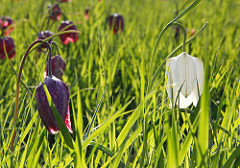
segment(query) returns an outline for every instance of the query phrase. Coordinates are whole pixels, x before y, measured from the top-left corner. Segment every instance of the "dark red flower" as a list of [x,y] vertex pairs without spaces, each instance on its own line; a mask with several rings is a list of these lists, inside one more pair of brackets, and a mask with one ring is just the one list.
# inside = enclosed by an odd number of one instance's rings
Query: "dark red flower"
[[[61,42],[66,45],[67,44],[70,42],[74,43],[75,42],[78,40],[78,33],[64,33],[66,34],[59,35]],[[77,29],[75,25],[74,26],[73,22],[69,21],[62,21],[60,26],[59,27],[58,31],[63,31],[76,30],[77,32]]]
[[60,20],[60,18],[62,13],[61,9],[58,4],[56,4],[53,6],[48,7],[50,8],[50,18],[53,20]]
[[[60,55],[55,55],[57,56],[53,56],[51,59],[51,66],[52,74],[56,77],[61,80],[62,79],[63,71],[65,71],[66,64],[65,62]],[[48,76],[46,75],[48,70],[48,63],[47,63],[44,74],[44,77]]]
[[88,20],[89,18],[89,9],[88,7],[85,11],[85,20]]
[[[51,96],[52,100],[55,105],[56,108],[64,122],[70,133],[71,132],[72,134],[69,107],[68,102],[69,104],[69,90],[66,84],[60,80],[53,76],[47,76],[44,80],[44,82]],[[59,132],[59,128],[52,111],[50,106],[49,105],[46,94],[44,90],[42,82],[37,86],[36,93],[37,106],[39,113],[39,114],[47,130],[52,134],[56,134]]]
[[[13,26],[12,26],[11,25],[15,22],[9,17],[2,17],[1,19],[0,17],[1,22],[0,20],[0,26],[2,30],[3,32],[4,30],[4,34],[5,36],[9,35],[9,33],[13,30]],[[12,27],[8,27],[10,26],[11,26]]]
[[60,2],[69,2],[70,4],[71,0],[60,0]]
[[[48,30],[44,31],[42,31],[38,34],[38,38],[36,39],[42,39],[42,40],[53,35],[55,33],[53,33]],[[40,49],[37,51],[41,51],[41,49],[46,49],[47,47],[48,46],[44,43],[40,45]],[[52,41],[52,38],[46,41],[49,43],[50,45]]]
[[15,46],[14,41],[11,37],[2,37],[4,38],[0,38],[0,59],[2,59],[6,58],[6,56],[4,50],[4,44],[5,42],[6,51],[8,55],[8,56],[10,59],[14,58],[16,54],[15,50]]
[[118,32],[122,32],[124,28],[124,20],[122,16],[123,15],[120,15],[116,13],[114,14],[112,14],[109,18],[109,26],[112,31],[113,29],[113,32],[114,34]]

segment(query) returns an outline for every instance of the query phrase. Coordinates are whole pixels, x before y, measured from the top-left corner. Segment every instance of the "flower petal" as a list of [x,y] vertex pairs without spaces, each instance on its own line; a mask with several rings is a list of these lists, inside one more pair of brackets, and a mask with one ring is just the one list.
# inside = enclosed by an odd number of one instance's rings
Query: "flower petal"
[[70,133],[73,133],[71,126],[70,115],[70,110],[68,105],[68,109],[66,117],[64,122],[67,128]]
[[203,91],[204,79],[204,68],[202,60],[198,58],[193,57],[193,59],[195,63],[196,75],[199,89],[200,95],[201,95]]
[[194,64],[193,57],[184,52],[178,56],[177,55],[177,59],[176,64],[174,68],[175,72],[173,74],[173,81],[181,86],[183,84],[181,91],[182,95],[186,98],[190,95],[194,88],[196,81],[196,72]]
[[170,103],[169,104],[169,108],[172,108],[172,102],[173,100],[173,105],[175,105],[176,98],[179,90],[180,89],[180,85],[177,85],[177,84],[173,82],[173,78],[175,70],[174,68],[176,67],[177,59],[175,56],[174,58],[172,58],[168,59],[166,63],[166,67],[165,78],[166,78],[168,74],[167,83],[167,84],[166,88]]
[[196,74],[197,82],[193,92],[193,105],[196,106],[197,106],[197,104],[199,100],[199,98],[203,91],[204,77],[204,68],[202,60],[198,58],[194,58],[194,60],[197,74],[196,72]]
[[180,99],[180,103],[177,102],[177,103],[179,106],[179,108],[186,108],[192,104],[193,102],[194,95],[193,97],[193,91],[187,98],[185,97],[181,94],[178,96],[180,96],[179,101]]

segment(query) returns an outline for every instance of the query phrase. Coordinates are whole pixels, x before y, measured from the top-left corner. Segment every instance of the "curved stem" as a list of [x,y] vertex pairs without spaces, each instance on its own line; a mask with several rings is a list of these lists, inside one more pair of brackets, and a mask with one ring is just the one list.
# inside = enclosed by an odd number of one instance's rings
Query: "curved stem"
[[186,31],[182,24],[178,23],[180,22],[175,22],[171,25],[175,25],[182,29],[183,33],[183,44],[182,47],[184,53],[185,51],[186,37]]
[[30,53],[32,47],[38,43],[44,43],[42,42],[46,43],[49,50],[50,55],[51,53],[51,49],[50,45],[46,42],[42,40],[37,40],[33,42],[28,48],[23,57],[21,61],[21,63],[19,71],[17,78],[16,93],[16,100],[15,105],[14,118],[13,123],[14,129],[13,127],[13,132],[10,144],[10,149],[13,150],[13,145],[15,137],[16,132],[15,129],[15,123],[17,118],[18,112],[19,97],[19,93],[20,81],[22,73],[23,68],[26,58],[29,54],[29,51]]
[[49,53],[48,56],[48,67],[47,76],[51,76],[50,77],[52,76],[51,63],[52,52],[50,44],[47,42],[46,43],[48,46]]
[[47,16],[46,15],[42,23],[40,29],[40,33],[43,29],[44,25],[46,21],[49,17]]
[[[172,56],[183,47],[183,44],[180,45],[171,52],[168,56],[164,58],[162,62],[157,68],[157,69],[153,75],[152,79],[150,80],[152,81],[150,87],[151,89],[152,87],[152,85],[155,81],[160,72],[161,69],[165,63],[165,62],[168,58]],[[206,22],[197,33],[193,34],[195,35],[191,37],[186,41],[186,44],[190,43],[193,40],[207,27],[208,23],[209,22]]]
[[167,29],[175,22],[181,18],[188,13],[198,5],[202,0],[195,0],[191,5],[182,12],[170,22],[169,22],[159,34],[156,41],[155,42],[151,58],[150,63],[148,82],[147,92],[148,92],[150,88],[149,88],[152,84],[151,80],[153,71],[153,67],[155,67],[151,64],[153,64],[153,60],[156,50],[158,44],[162,36]]
[[59,56],[60,54],[59,49],[56,42],[54,41],[52,41],[51,44],[52,44],[56,47],[58,54]]
[[[5,55],[7,59],[6,59],[13,71],[16,76],[17,76],[17,73],[14,68],[9,58],[8,54],[6,50],[6,45],[4,40],[3,43],[3,47]],[[32,93],[21,79],[20,81],[25,88],[26,88],[28,92],[32,95]]]

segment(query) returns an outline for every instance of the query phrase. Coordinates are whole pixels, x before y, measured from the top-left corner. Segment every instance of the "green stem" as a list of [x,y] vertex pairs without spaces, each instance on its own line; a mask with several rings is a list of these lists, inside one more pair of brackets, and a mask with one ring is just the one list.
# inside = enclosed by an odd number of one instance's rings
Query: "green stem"
[[13,132],[10,144],[10,149],[13,150],[13,146],[16,133],[15,127],[16,127],[15,123],[17,118],[18,112],[19,96],[20,81],[22,73],[23,68],[26,58],[29,54],[29,51],[30,53],[32,47],[38,43],[43,43],[43,42],[47,43],[48,48],[51,55],[51,49],[50,45],[46,42],[42,40],[37,40],[33,42],[28,48],[23,57],[21,61],[21,63],[19,71],[17,78],[16,91],[16,100],[15,105],[14,118],[13,123],[14,129],[13,127]]
[[52,77],[51,63],[52,51],[49,43],[47,41],[46,43],[48,47],[49,52],[48,57],[48,67],[47,76]]
[[49,17],[50,16],[45,16],[45,17],[42,23],[40,29],[40,33],[43,29],[44,25],[46,21]]
[[56,47],[58,54],[59,56],[60,54],[59,49],[56,42],[54,41],[52,41],[51,44],[52,44]]
[[[153,76],[151,80],[151,85],[149,85],[150,87],[148,88],[152,88],[152,86],[154,82],[156,79],[156,78],[160,72],[161,69],[165,63],[165,62],[168,58],[172,56],[183,47],[183,44],[180,45],[176,48],[166,57],[164,59],[162,62],[158,67]],[[188,44],[189,43],[193,40],[205,29],[208,24],[208,22],[206,22],[198,32],[193,36],[186,41],[185,44]]]
[[[3,47],[5,55],[6,55],[7,59],[7,60],[13,71],[16,76],[17,76],[17,73],[14,68],[10,60],[7,52],[6,49],[5,41],[3,41],[3,46],[5,47]],[[20,81],[22,84],[27,90],[31,95],[32,93],[27,87],[21,79]]]
[[149,71],[148,80],[148,85],[147,90],[149,91],[150,88],[148,87],[152,85],[152,81],[150,79],[152,78],[153,68],[154,67],[153,64],[153,60],[156,50],[158,44],[162,36],[166,30],[170,27],[171,27],[172,24],[181,18],[188,13],[194,8],[202,1],[200,0],[195,0],[191,5],[176,17],[164,27],[164,28],[159,34],[155,43],[153,51],[151,58]]
[[181,30],[182,28],[183,34],[183,40],[182,49],[184,53],[185,51],[186,37],[186,31],[182,24],[178,23],[180,22],[176,22],[171,25],[175,25],[178,26]]

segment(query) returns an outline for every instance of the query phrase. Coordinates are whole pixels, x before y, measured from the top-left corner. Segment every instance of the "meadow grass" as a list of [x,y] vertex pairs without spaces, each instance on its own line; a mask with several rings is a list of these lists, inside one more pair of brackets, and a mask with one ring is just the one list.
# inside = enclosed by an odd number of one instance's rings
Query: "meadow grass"
[[[0,60],[0,167],[171,167],[240,167],[239,115],[240,73],[240,31],[239,27],[240,15],[240,2],[232,0],[225,1],[221,0],[184,0],[180,1],[174,0],[103,0],[99,2],[95,0],[83,1],[72,0],[72,3],[60,3],[63,14],[61,20],[67,19],[75,22],[79,33],[79,38],[77,42],[66,45],[61,44],[60,39],[55,35],[54,40],[58,45],[61,55],[66,62],[66,69],[63,76],[63,81],[68,85],[70,92],[70,109],[73,134],[68,133],[45,87],[49,102],[60,127],[61,132],[55,136],[50,135],[43,125],[37,109],[35,96],[36,86],[44,79],[43,74],[48,54],[34,50],[28,55],[23,69],[20,86],[18,113],[16,121],[14,121],[17,75],[24,54],[31,43],[36,40],[39,32],[47,28],[44,18],[48,15],[47,10],[48,4],[56,2],[52,0],[41,0],[37,1],[27,0],[0,0],[0,16],[11,16],[15,23],[14,29],[10,35],[14,39],[17,53],[15,58]],[[175,37],[176,27],[175,22],[179,22],[186,30],[186,52],[203,60],[205,69],[204,90],[197,107],[191,106],[186,109],[173,108],[169,110],[169,102],[166,90],[165,69],[166,59],[178,55],[182,52],[182,42],[183,34],[180,29],[179,39]],[[122,33],[113,34],[109,27],[107,18],[113,13],[118,13],[123,16],[125,25]],[[56,34],[61,21],[54,21],[47,27]],[[15,128],[16,133],[12,151],[9,146]],[[89,20],[85,20],[84,16],[86,7],[90,9]],[[195,29],[195,35],[190,35],[191,29]],[[53,47],[53,54],[57,54],[57,50]]]

